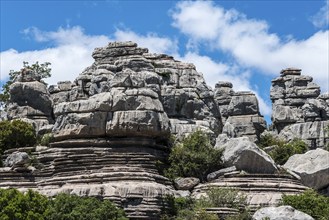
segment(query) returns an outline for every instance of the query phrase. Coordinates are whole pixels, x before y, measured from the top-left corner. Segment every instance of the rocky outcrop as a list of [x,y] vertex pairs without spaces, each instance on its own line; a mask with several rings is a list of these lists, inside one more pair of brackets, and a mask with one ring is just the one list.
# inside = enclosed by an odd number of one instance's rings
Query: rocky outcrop
[[198,178],[191,177],[183,178],[179,177],[174,180],[175,188],[178,190],[191,190],[197,185],[201,182],[200,181]]
[[328,141],[328,135],[324,129],[328,126],[329,115],[328,94],[320,95],[320,87],[314,83],[312,77],[308,76],[303,76],[300,69],[289,68],[281,71],[281,76],[273,80],[270,95],[273,105],[272,120],[274,129],[278,132],[281,137],[290,140],[296,137],[304,140],[307,144],[313,148],[321,147],[325,146]]
[[226,188],[233,188],[238,190],[246,196],[248,205],[252,212],[262,207],[273,206],[277,206],[281,200],[283,195],[293,195],[298,194],[302,192],[307,189],[300,181],[296,179],[289,175],[269,174],[248,174],[241,172],[229,172],[210,182],[197,185],[192,192],[192,196],[195,198],[200,198],[201,196],[205,196],[206,192],[209,188],[215,187]]
[[325,188],[329,186],[329,152],[325,150],[319,149],[314,150],[310,150],[304,154],[298,154],[291,156],[287,162],[285,163],[283,167],[294,172],[300,176],[302,181],[304,185],[311,187],[315,189],[321,189]]
[[52,109],[52,102],[45,83],[37,81],[24,81],[22,82],[18,81],[13,83],[10,87],[10,98],[9,103],[7,107],[7,116],[9,120],[18,119],[24,119],[32,124],[39,133],[45,133],[50,131],[53,126],[50,125],[54,123]]
[[234,138],[225,140],[223,137],[217,139],[216,148],[223,149],[223,153],[222,160],[226,167],[235,166],[238,170],[242,170],[246,171],[250,173],[274,173],[278,170],[273,159],[262,150],[254,143],[250,141],[247,137]]
[[218,82],[215,87],[215,100],[219,107],[221,113],[223,125],[223,133],[227,135],[232,138],[245,136],[249,138],[251,141],[256,142],[260,139],[260,134],[266,129],[266,122],[261,114],[260,115],[258,101],[254,93],[248,92],[234,92],[232,88],[232,84],[228,82]]
[[265,219],[276,220],[302,220],[300,219],[307,220],[314,220],[312,217],[307,214],[297,210],[290,206],[280,206],[278,207],[268,207],[259,209],[253,216],[252,219],[255,220],[261,220]]

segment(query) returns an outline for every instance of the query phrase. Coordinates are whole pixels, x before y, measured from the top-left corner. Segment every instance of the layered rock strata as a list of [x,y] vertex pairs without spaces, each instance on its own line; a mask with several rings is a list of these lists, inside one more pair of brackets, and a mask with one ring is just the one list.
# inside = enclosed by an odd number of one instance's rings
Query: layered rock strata
[[287,140],[295,138],[302,138],[311,148],[324,147],[328,141],[328,136],[325,129],[329,124],[329,107],[328,103],[329,95],[325,94],[320,95],[320,87],[314,83],[312,77],[301,75],[301,69],[288,68],[281,71],[281,76],[271,81],[272,85],[270,95],[272,102],[272,120],[274,129],[281,134],[279,135]]
[[254,93],[248,92],[234,92],[232,84],[228,82],[219,82],[215,85],[214,96],[217,104],[220,110],[223,126],[223,133],[228,135],[228,137],[232,138],[245,136],[249,138],[251,141],[256,142],[260,139],[260,134],[266,129],[266,122],[263,117],[260,113],[259,108],[258,101]]
[[[222,127],[219,110],[213,97],[213,92],[206,84],[201,73],[197,72],[194,65],[180,62],[167,55],[150,54],[147,49],[137,47],[137,44],[130,42],[113,42],[102,48],[96,48],[92,56],[96,61],[78,76],[74,82],[62,81],[46,90],[46,86],[37,81],[14,83],[11,90],[13,94],[11,100],[13,105],[36,109],[42,113],[44,118],[54,117],[52,132],[54,139],[49,148],[39,148],[33,153],[41,169],[17,172],[16,170],[3,168],[1,174],[3,180],[0,186],[17,187],[21,189],[34,188],[49,196],[62,192],[74,193],[83,196],[96,196],[111,199],[124,208],[130,218],[158,218],[163,206],[163,199],[166,194],[174,194],[174,189],[171,182],[159,174],[158,165],[168,157],[168,142],[171,133],[180,138],[198,129],[206,131],[214,140],[221,131]],[[24,115],[13,111],[11,106],[9,116],[24,118],[30,118],[28,113]],[[12,182],[13,178],[20,182]],[[30,119],[36,120],[35,116]]]
[[268,206],[276,206],[278,205],[283,194],[287,195],[291,195],[298,194],[302,192],[308,188],[301,184],[299,180],[295,179],[290,176],[286,175],[270,174],[244,174],[240,172],[231,172],[224,175],[208,183],[200,184],[193,189],[192,196],[198,198],[206,195],[206,191],[211,187],[234,188],[238,190],[247,196],[247,202],[252,211],[254,211],[261,207]]

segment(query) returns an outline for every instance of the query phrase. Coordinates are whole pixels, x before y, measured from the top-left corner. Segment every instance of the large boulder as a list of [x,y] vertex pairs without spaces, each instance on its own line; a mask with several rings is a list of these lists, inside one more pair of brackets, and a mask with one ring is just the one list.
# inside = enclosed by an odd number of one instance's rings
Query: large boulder
[[25,152],[21,152],[15,151],[17,152],[14,152],[7,157],[4,164],[5,167],[10,167],[14,168],[15,167],[19,167],[27,165],[30,161],[30,156]]
[[329,186],[329,152],[325,150],[318,148],[318,149],[309,151],[304,154],[298,154],[294,155],[285,163],[283,167],[296,173],[300,176],[302,181],[304,185],[311,187],[315,189],[321,189]]
[[220,148],[224,149],[222,159],[226,167],[235,166],[239,170],[243,170],[252,173],[274,173],[278,170],[273,159],[262,150],[254,143],[250,141],[247,137],[242,137],[223,140],[223,135],[220,136],[222,137],[217,139],[216,148]]
[[281,206],[279,207],[268,207],[259,209],[253,216],[252,219],[255,220],[262,220],[266,219],[273,220],[314,220],[314,218],[313,218],[307,214],[297,210],[290,206]]
[[174,180],[175,188],[178,190],[192,190],[194,187],[200,183],[200,180],[198,178],[192,177],[188,177],[184,178],[180,177]]

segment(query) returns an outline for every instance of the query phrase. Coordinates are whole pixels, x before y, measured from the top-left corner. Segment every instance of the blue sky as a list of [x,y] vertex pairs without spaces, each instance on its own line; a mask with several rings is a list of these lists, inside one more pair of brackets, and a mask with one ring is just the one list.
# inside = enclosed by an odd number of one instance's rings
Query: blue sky
[[256,1],[144,1],[29,1],[1,0],[0,41],[1,83],[5,83],[10,69],[19,70],[23,61],[36,62],[52,62],[52,78],[46,80],[51,84],[64,80],[73,80],[86,67],[92,63],[91,53],[95,47],[105,46],[109,40],[133,40],[141,46],[150,48],[150,52],[171,54],[178,60],[194,63],[198,71],[202,72],[208,84],[213,87],[217,81],[232,81],[235,91],[250,90],[257,94],[262,112],[268,120],[271,113],[271,103],[269,99],[270,81],[279,75],[280,70],[287,67],[298,67],[303,69],[302,73],[311,75],[321,87],[323,92],[327,92],[329,87],[329,55],[328,0]]

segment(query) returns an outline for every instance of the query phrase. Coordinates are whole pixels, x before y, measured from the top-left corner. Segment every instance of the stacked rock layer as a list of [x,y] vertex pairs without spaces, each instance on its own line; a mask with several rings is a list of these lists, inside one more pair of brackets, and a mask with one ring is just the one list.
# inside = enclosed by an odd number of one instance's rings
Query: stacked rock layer
[[274,128],[280,135],[282,137],[288,140],[295,138],[300,138],[313,148],[324,147],[328,141],[328,137],[326,129],[329,125],[329,94],[324,94],[320,95],[320,87],[314,83],[312,77],[301,75],[301,69],[289,68],[281,71],[281,76],[273,80],[270,95],[273,105],[272,120]]

